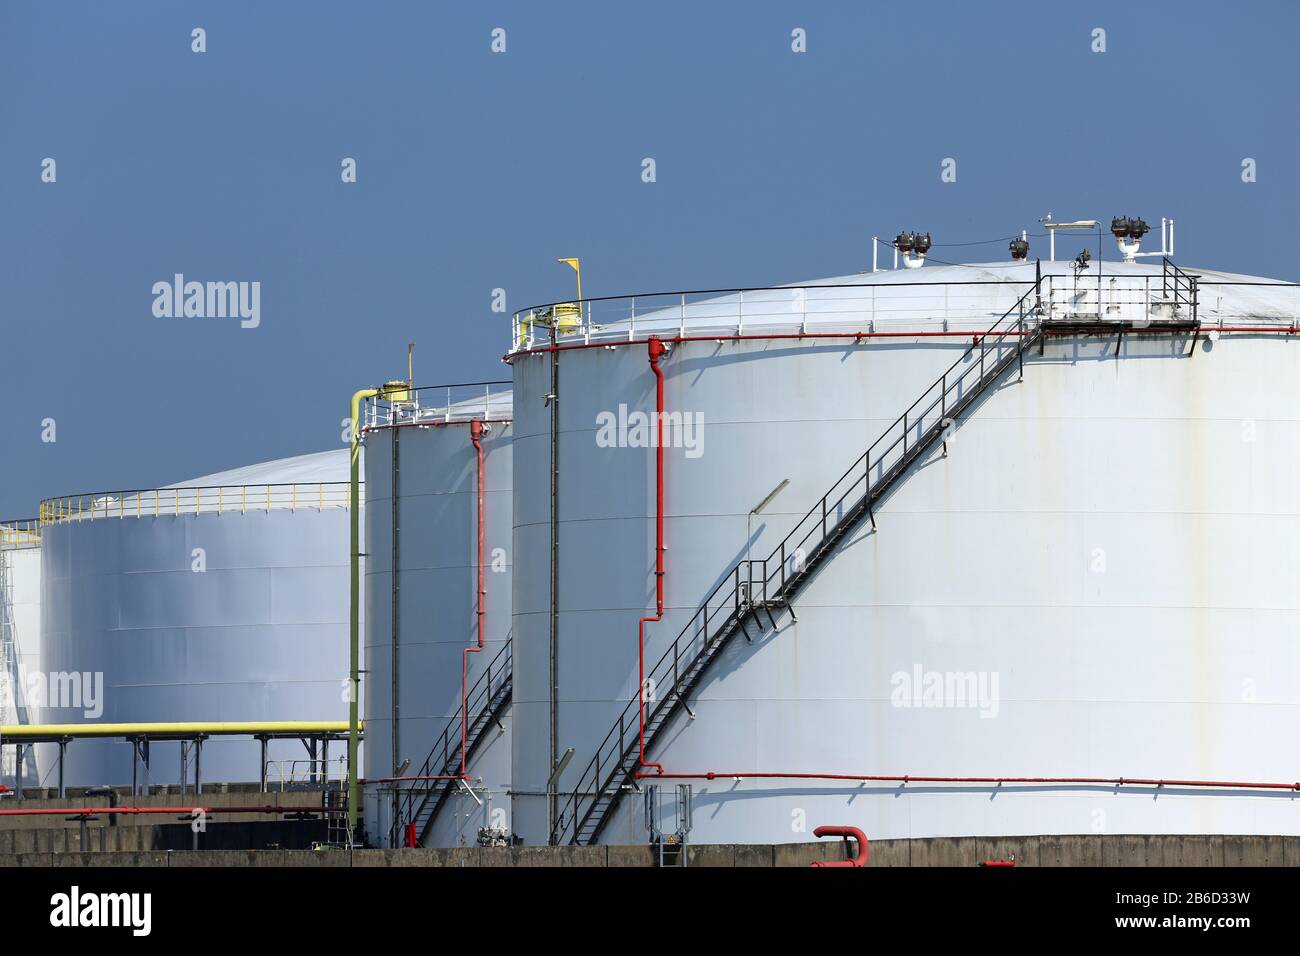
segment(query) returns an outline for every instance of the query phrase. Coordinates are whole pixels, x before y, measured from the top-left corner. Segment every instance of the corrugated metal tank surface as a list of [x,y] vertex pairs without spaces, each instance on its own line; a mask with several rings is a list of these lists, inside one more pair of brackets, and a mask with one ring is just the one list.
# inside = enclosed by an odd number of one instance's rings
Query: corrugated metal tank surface
[[[237,469],[152,492],[87,497],[78,504],[60,504],[81,516],[48,521],[42,529],[42,662],[47,671],[101,675],[102,692],[86,694],[79,706],[52,707],[45,712],[48,722],[96,722],[345,720],[348,667],[348,451],[343,449]],[[69,786],[131,783],[133,750],[127,742],[82,740],[67,747],[66,779]],[[251,739],[213,737],[202,746],[203,781],[258,781],[261,770],[259,743]],[[180,775],[180,744],[152,744],[149,779],[156,784],[176,784]],[[296,740],[271,741],[269,760],[305,760],[307,750]],[[305,776],[307,767],[279,764],[269,774]],[[334,745],[330,776],[339,777],[345,747]]]
[[[410,761],[404,775],[442,775],[442,758],[420,770],[446,730],[452,755],[459,755],[464,649],[477,644],[477,462],[469,419],[488,419],[480,441],[484,452],[484,650],[467,655],[468,684],[472,688],[511,640],[512,433],[509,388],[493,393],[487,407],[472,402],[436,408],[425,406],[416,414],[400,408],[395,417],[385,405],[382,422],[365,431],[366,458],[365,677],[363,697],[367,740],[364,775],[367,780],[396,776],[404,761]],[[457,785],[433,819],[423,842],[428,846],[474,845],[481,827],[497,826],[508,832],[512,721],[508,709],[468,760],[467,770],[476,798]],[[366,787],[366,817],[369,842],[380,845],[404,835],[395,833],[392,786],[377,784]],[[395,606],[397,625],[397,739],[394,751],[393,626]],[[397,525],[397,592],[393,585],[393,525]],[[422,794],[441,782],[407,783]],[[415,390],[422,396],[441,397],[441,388]],[[396,814],[401,824],[412,822],[401,807]],[[393,513],[395,462],[397,509]],[[417,821],[422,831],[427,821],[423,815]]]
[[[0,561],[7,566],[0,570],[0,584],[5,590],[0,596],[0,628],[6,629],[0,639],[12,641],[13,655],[6,673],[0,673],[0,694],[6,695],[5,718],[38,724],[42,719],[41,698],[28,698],[27,685],[42,673],[40,654],[40,590],[41,552],[34,531],[27,531],[28,523],[6,529],[0,540]],[[49,746],[40,744],[24,756],[24,786],[39,786],[41,777],[48,764]],[[7,780],[15,771],[15,748],[5,748],[3,772]]]
[[[1061,785],[943,785],[733,778],[735,772],[957,776],[1069,776],[1281,781],[1295,779],[1289,733],[1300,721],[1300,597],[1300,508],[1293,484],[1300,465],[1300,345],[1283,335],[1205,335],[1191,334],[1060,336],[1027,354],[1022,382],[1013,369],[963,420],[948,442],[916,465],[876,513],[878,531],[860,525],[795,598],[797,622],[779,610],[777,631],[754,627],[712,664],[690,705],[695,717],[676,716],[649,755],[669,773],[722,772],[717,780],[694,780],[694,843],[810,840],[817,824],[859,825],[873,838],[1053,833],[1300,833],[1300,814],[1287,791]],[[666,449],[666,620],[647,626],[646,661],[655,663],[720,579],[749,551],[763,558],[868,446],[971,344],[967,337],[742,341],[720,338],[675,344],[663,359],[667,411],[703,415],[702,445]],[[654,381],[644,343],[560,352],[558,749],[576,748],[558,789],[571,788],[637,687],[637,618],[654,612],[654,448],[599,446],[598,415],[654,410]],[[549,774],[548,639],[550,354],[515,356],[515,789],[542,790]],[[919,290],[912,313],[870,311],[871,285],[1006,276],[1008,268],[938,268],[823,281],[864,284],[857,306],[881,329],[985,328],[1023,292],[988,287],[985,304],[948,326],[935,289]],[[1201,287],[1201,320],[1250,323],[1295,314],[1295,290]],[[640,797],[622,799],[600,842],[637,843],[647,839]],[[514,828],[530,844],[548,838],[545,800],[518,797]],[[1144,287],[1160,267],[1105,265],[1107,273]],[[785,478],[786,486],[746,531],[748,512]],[[925,692],[971,679],[969,698]],[[660,316],[660,335],[678,335],[676,313]],[[1070,281],[1065,263],[1045,264],[1061,288]],[[649,315],[636,321],[638,339],[657,327]]]

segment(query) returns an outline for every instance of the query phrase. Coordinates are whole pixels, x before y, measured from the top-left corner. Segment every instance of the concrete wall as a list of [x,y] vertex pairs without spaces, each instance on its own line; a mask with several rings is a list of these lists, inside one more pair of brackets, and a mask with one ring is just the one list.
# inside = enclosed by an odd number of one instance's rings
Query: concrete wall
[[[604,845],[579,847],[463,848],[387,850],[309,850],[305,849],[164,851],[125,847],[119,852],[76,853],[76,829],[29,831],[33,834],[64,833],[53,844],[7,843],[10,832],[0,832],[0,866],[326,866],[379,867],[653,867],[657,859],[650,845]],[[1300,838],[1279,836],[1202,836],[1084,835],[1004,838],[944,838],[875,841],[870,845],[870,866],[976,866],[982,860],[1015,858],[1018,866],[1300,866]],[[804,867],[817,860],[842,858],[839,840],[816,843],[764,845],[704,845],[691,848],[691,865],[699,867]]]

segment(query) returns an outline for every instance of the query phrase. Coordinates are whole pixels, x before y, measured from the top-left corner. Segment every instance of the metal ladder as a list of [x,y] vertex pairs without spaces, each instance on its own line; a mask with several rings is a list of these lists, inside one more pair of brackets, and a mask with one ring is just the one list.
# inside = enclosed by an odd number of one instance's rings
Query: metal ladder
[[[456,776],[460,770],[461,712],[459,707],[433,746],[416,776],[437,776],[445,778],[434,781],[431,787],[418,789],[410,788],[399,792],[398,811],[395,817],[393,843],[400,845],[395,838],[402,823],[415,823],[417,828],[417,845],[423,845],[431,830],[433,821],[458,784]],[[511,643],[507,641],[466,694],[470,716],[466,736],[466,765],[485,741],[492,729],[504,730],[499,719],[512,700],[512,662]]]
[[[738,561],[712,591],[649,673],[646,689],[645,746],[647,754],[668,722],[681,710],[691,711],[687,702],[710,665],[736,634],[746,634],[750,622],[776,627],[776,613],[786,609],[794,616],[793,597],[864,518],[875,526],[874,509],[917,461],[946,439],[948,431],[970,407],[1011,369],[1023,369],[1023,355],[1043,337],[1039,276],[1032,287],[1010,308],[866,450],[813,506],[766,559]],[[586,844],[596,841],[626,789],[634,789],[640,754],[638,699],[627,703],[567,798],[558,806],[550,842]]]
[[0,680],[8,684],[5,717],[13,716],[15,723],[28,723],[28,717],[21,685],[20,659],[15,630],[12,572],[7,550],[0,549]]

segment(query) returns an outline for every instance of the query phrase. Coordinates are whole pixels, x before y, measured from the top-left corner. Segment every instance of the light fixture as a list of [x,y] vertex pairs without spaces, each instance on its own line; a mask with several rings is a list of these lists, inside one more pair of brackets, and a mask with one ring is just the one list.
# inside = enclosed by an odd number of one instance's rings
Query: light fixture
[[548,779],[547,786],[547,790],[553,790],[557,787],[559,779],[567,767],[573,756],[575,751],[574,747],[569,747],[558,761],[554,770]]
[[1050,221],[1050,213],[1041,220],[1049,235],[1049,261],[1055,261],[1055,249],[1056,231],[1061,230],[1090,230],[1099,227],[1098,220],[1079,220],[1067,222],[1056,222]]

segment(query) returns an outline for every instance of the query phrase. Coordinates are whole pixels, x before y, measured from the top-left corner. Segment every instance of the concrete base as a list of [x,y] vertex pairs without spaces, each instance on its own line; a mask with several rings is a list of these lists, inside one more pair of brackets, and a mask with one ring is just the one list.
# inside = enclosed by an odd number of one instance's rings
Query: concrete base
[[[649,845],[624,846],[419,849],[377,850],[303,849],[158,851],[141,846],[86,853],[76,852],[77,830],[29,828],[20,839],[5,839],[19,831],[0,832],[0,866],[261,866],[447,867],[655,867],[658,857]],[[1047,835],[1009,838],[943,838],[871,842],[869,866],[972,867],[986,860],[1015,860],[1016,866],[1087,867],[1196,866],[1300,866],[1300,837],[1264,836],[1177,836],[1111,835],[1057,836]],[[843,859],[843,844],[836,839],[827,842],[771,845],[703,845],[689,848],[692,867],[805,867],[815,860]],[[135,839],[144,840],[148,826],[116,829],[141,831]]]

